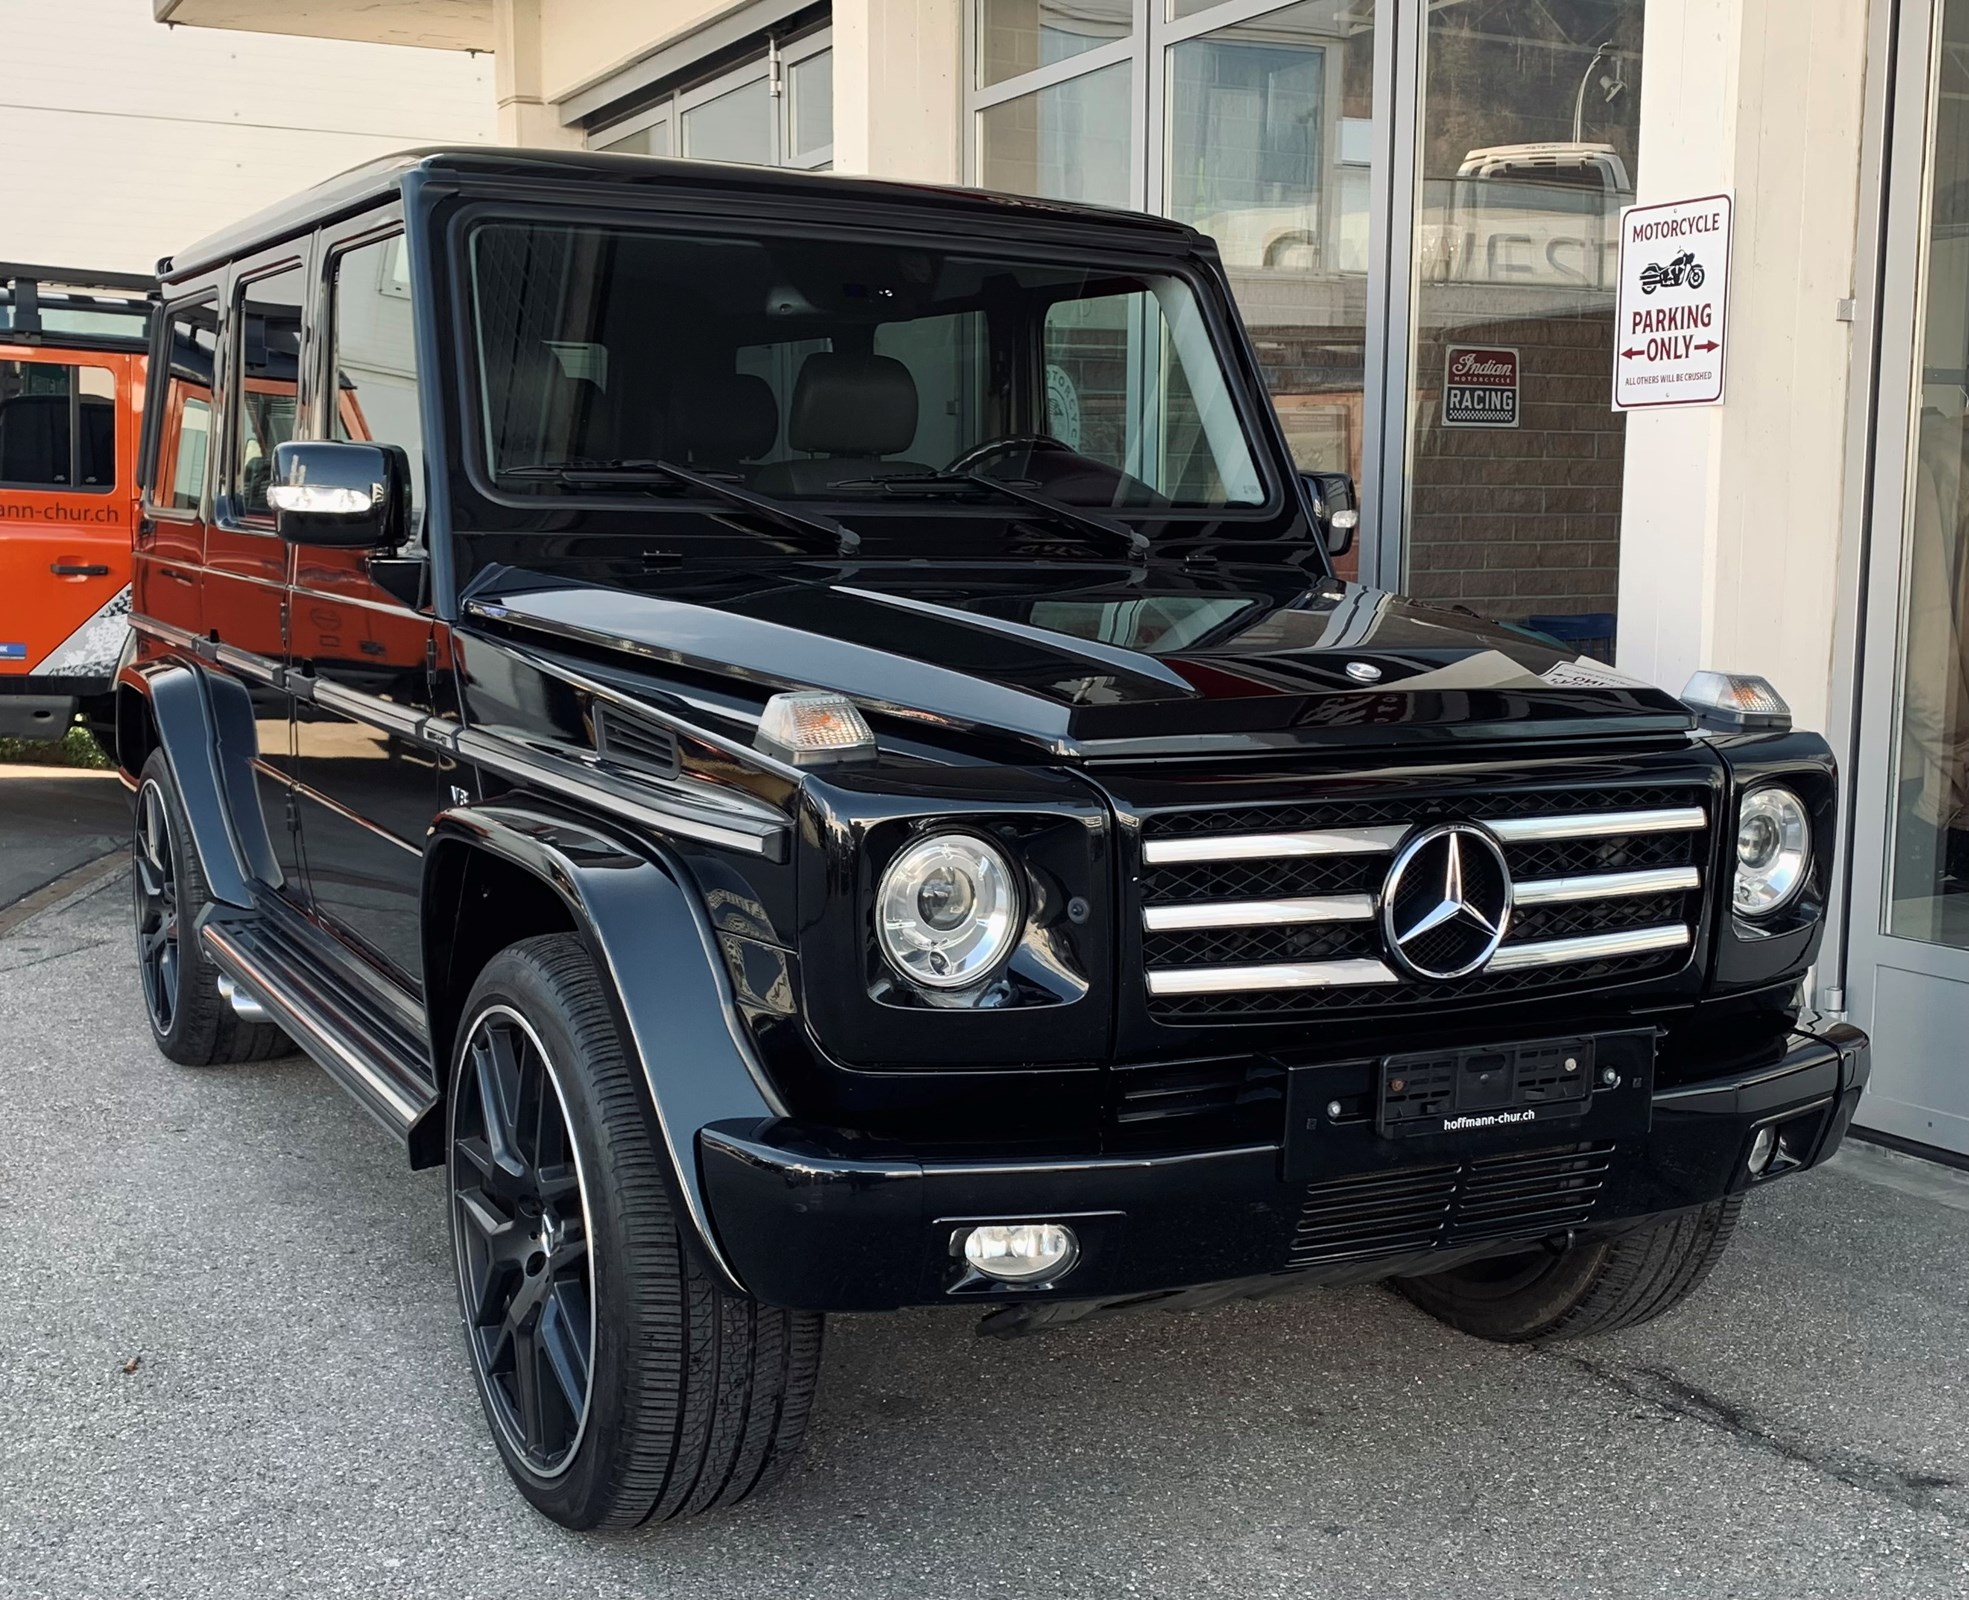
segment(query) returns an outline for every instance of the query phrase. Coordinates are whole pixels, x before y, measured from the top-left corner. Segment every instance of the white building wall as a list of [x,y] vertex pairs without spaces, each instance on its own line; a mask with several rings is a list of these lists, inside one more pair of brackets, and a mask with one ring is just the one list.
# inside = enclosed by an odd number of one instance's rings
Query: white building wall
[[1619,660],[1623,668],[1676,691],[1699,666],[1763,673],[1791,703],[1799,726],[1825,728],[1832,708],[1839,573],[1846,570],[1843,475],[1856,327],[1839,319],[1839,302],[1853,294],[1868,17],[1862,0],[1649,0],[1645,29],[1638,201],[1643,204],[1734,191],[1735,208],[1724,404],[1712,407],[1630,414],[1628,420],[1621,541]]
[[495,134],[492,60],[454,52],[195,28],[165,28],[152,21],[149,0],[0,0],[0,150],[7,152],[7,182],[0,190],[0,258],[119,270],[150,270],[160,257],[243,215],[372,157],[419,145],[484,142]]

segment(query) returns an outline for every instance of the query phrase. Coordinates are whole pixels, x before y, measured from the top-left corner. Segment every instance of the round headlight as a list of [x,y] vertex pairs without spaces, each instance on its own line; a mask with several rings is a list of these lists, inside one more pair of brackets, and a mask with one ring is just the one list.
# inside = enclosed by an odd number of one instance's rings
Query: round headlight
[[1773,913],[1793,901],[1806,883],[1811,854],[1811,826],[1804,803],[1790,789],[1769,785],[1746,794],[1739,808],[1736,848],[1737,864],[1733,896],[1736,911],[1755,918]]
[[877,932],[885,958],[907,979],[932,988],[953,989],[975,984],[990,976],[1010,953],[1021,924],[1020,898],[1012,866],[1000,851],[982,839],[967,834],[947,833],[921,838],[901,851],[884,871],[877,894]]

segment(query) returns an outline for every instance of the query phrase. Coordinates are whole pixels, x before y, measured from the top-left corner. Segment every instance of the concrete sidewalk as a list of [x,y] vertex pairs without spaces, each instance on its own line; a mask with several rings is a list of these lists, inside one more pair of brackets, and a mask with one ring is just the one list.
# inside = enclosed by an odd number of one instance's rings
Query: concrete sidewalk
[[1145,1313],[1009,1343],[976,1339],[970,1317],[937,1312],[833,1319],[807,1468],[776,1497],[696,1522],[619,1537],[573,1537],[536,1517],[508,1485],[486,1434],[461,1341],[440,1174],[406,1171],[402,1154],[318,1069],[299,1059],[235,1068],[174,1068],[152,1049],[135,984],[122,876],[0,938],[0,1099],[8,1120],[0,1205],[0,1597],[546,1596],[900,1600],[962,1597],[1220,1600],[1593,1600],[1963,1599],[1969,1580],[1969,1177],[1861,1147],[1757,1194],[1713,1279],[1688,1305],[1655,1323],[1598,1341],[1532,1350],[1462,1339],[1378,1288],[1328,1291],[1183,1315]]
[[0,912],[86,864],[127,849],[131,816],[129,798],[113,772],[0,763]]

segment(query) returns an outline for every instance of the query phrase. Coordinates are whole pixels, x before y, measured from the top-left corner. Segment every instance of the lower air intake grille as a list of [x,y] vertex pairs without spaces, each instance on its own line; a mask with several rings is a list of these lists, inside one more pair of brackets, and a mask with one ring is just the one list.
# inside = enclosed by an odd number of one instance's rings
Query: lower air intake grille
[[1596,1208],[1610,1166],[1613,1145],[1595,1144],[1475,1159],[1467,1162],[1358,1174],[1310,1186],[1302,1207],[1288,1265],[1298,1267],[1407,1254],[1507,1238],[1537,1239],[1584,1225]]

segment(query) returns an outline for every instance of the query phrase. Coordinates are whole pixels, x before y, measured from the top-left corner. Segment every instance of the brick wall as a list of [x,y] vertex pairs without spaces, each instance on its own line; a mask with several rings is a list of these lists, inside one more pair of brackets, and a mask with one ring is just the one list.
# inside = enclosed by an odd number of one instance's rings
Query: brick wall
[[[1604,309],[1592,314],[1473,323],[1431,332],[1417,351],[1416,375],[1432,387],[1418,398],[1413,464],[1409,591],[1420,598],[1458,602],[1483,615],[1519,621],[1530,615],[1614,612],[1616,604],[1625,417],[1610,410],[1612,316]],[[1520,351],[1520,426],[1515,429],[1444,428],[1438,418],[1444,350],[1448,344],[1510,346]]]

